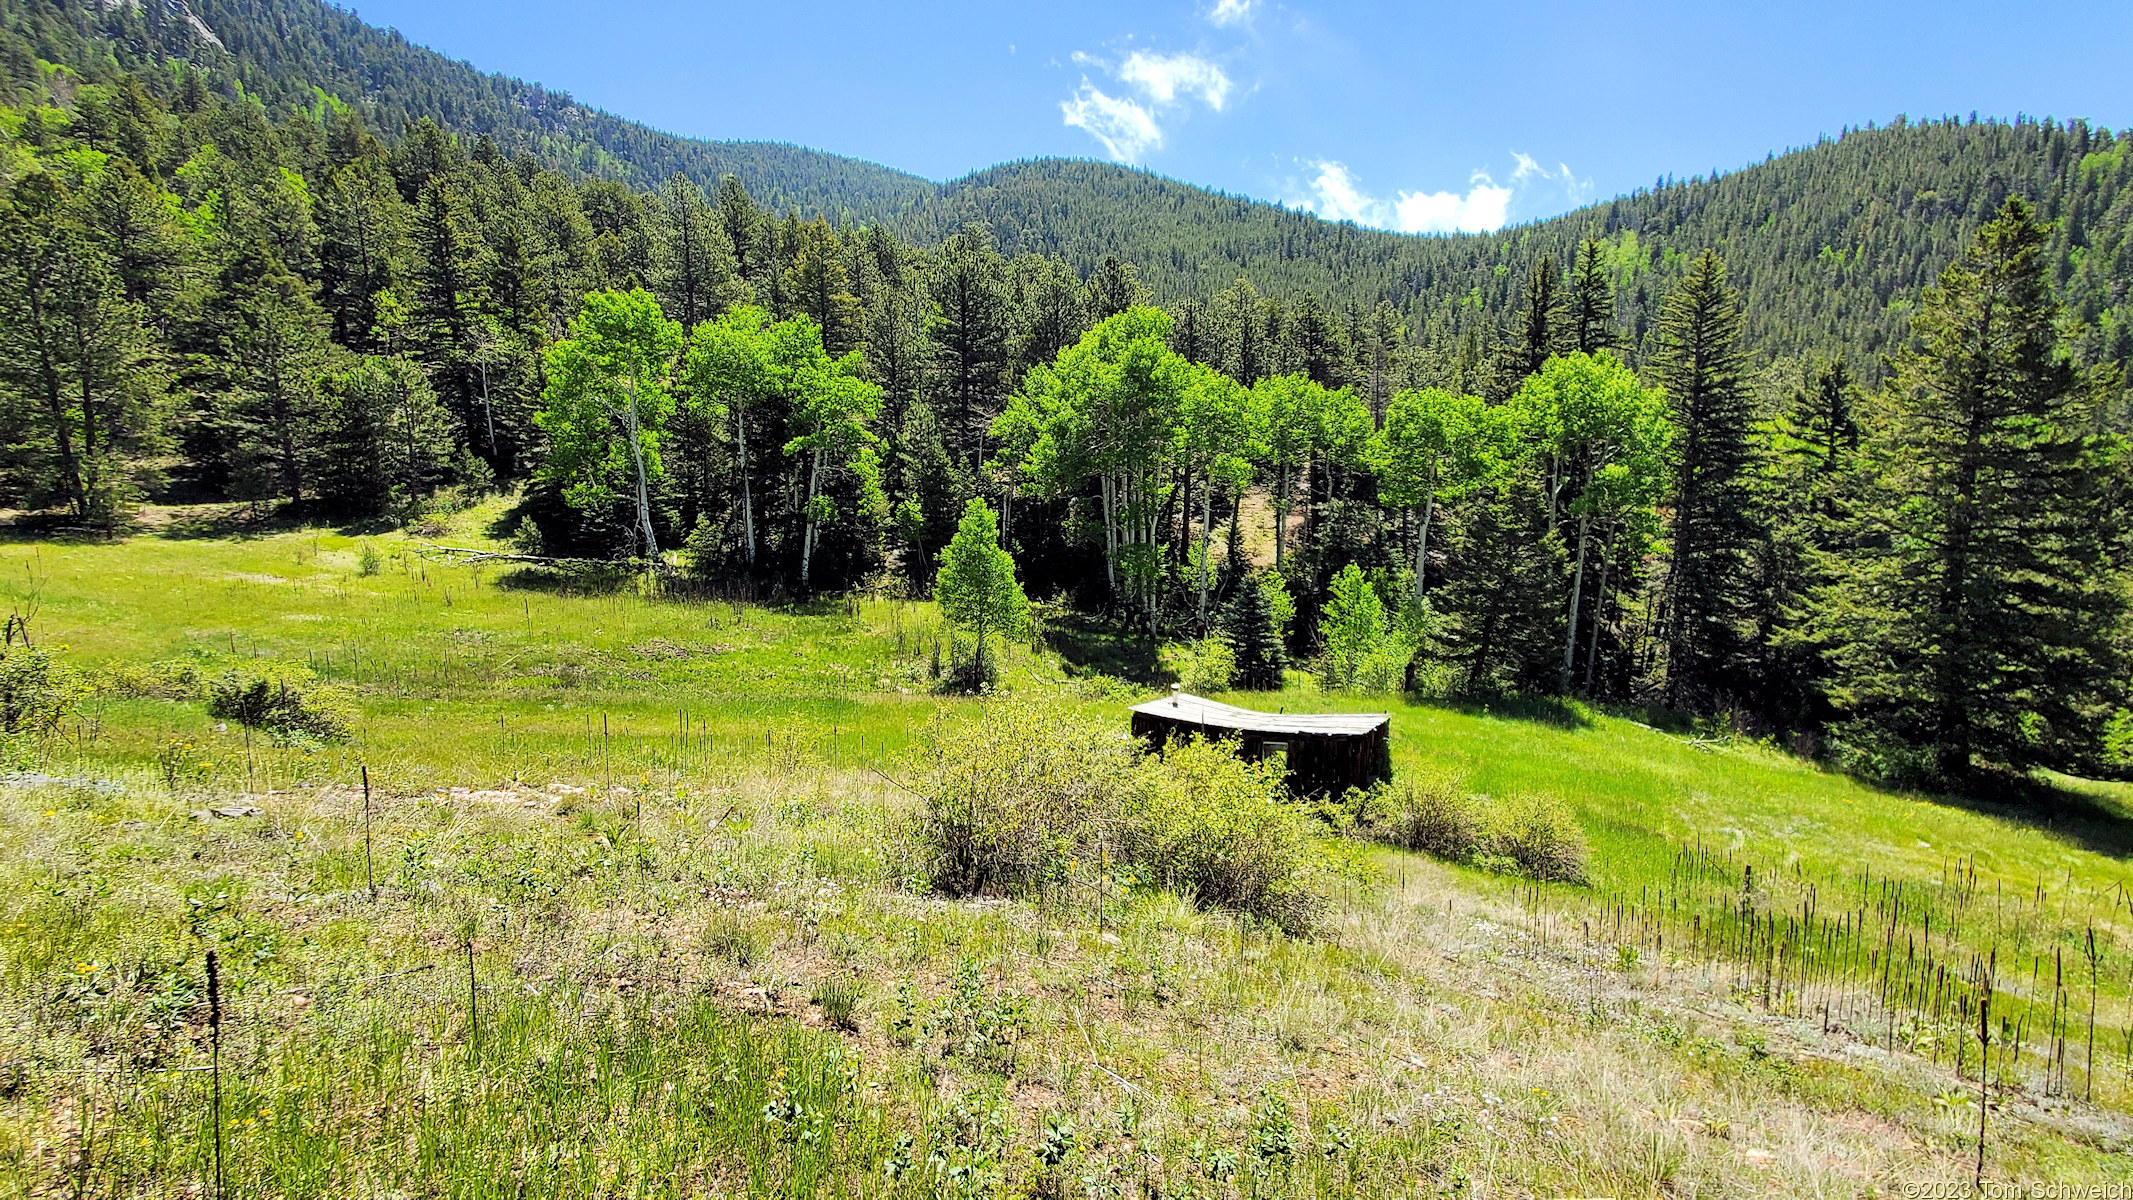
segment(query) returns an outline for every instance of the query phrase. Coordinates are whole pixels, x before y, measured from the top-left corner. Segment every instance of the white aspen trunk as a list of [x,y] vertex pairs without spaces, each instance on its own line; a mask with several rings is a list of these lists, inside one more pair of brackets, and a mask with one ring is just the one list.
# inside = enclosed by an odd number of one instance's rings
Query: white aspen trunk
[[631,448],[635,478],[636,506],[647,558],[657,560],[659,551],[649,513],[648,486],[639,430],[636,383],[633,379],[630,385],[629,403],[626,412],[626,426]]
[[812,502],[817,495],[824,451],[818,449],[813,452],[810,464],[807,491],[807,502],[803,509],[806,515],[803,540],[800,582],[802,591],[807,591],[810,585],[812,552],[816,541],[818,524],[813,511]]
[[737,404],[734,409],[737,453],[741,485],[746,561],[751,570],[755,567],[757,545],[753,515],[748,455],[745,437],[745,409]]
[[1597,649],[1604,624],[1604,615],[1612,563],[1611,544],[1604,542],[1601,549],[1601,571],[1596,598],[1595,618],[1589,643],[1585,675],[1585,691],[1589,697],[1592,693],[1595,681]]
[[1276,546],[1276,569],[1278,573],[1283,563],[1287,513],[1290,484],[1289,475],[1289,466],[1285,460],[1277,473],[1277,491],[1274,497]]
[[488,442],[492,464],[497,454],[493,415],[493,405],[491,400],[486,370],[486,360],[479,362]]
[[1201,558],[1199,576],[1199,616],[1202,635],[1206,635],[1208,628],[1209,559],[1211,532],[1211,480],[1203,483],[1201,502],[1202,511]]
[[1112,476],[1107,473],[1100,478],[1100,489],[1103,509],[1104,549],[1107,580],[1111,594],[1116,597],[1118,590],[1116,566],[1117,552],[1117,539],[1114,521],[1115,508],[1114,483]]
[[1575,647],[1581,597],[1582,577],[1585,566],[1588,543],[1587,531],[1589,522],[1589,514],[1580,513],[1579,520],[1578,552],[1568,613],[1568,628],[1562,671],[1562,691],[1568,692],[1574,667]]
[[[1177,542],[1182,557],[1189,549],[1191,540],[1191,512],[1193,505],[1195,476],[1189,466],[1183,466],[1179,472],[1182,490],[1180,498],[1180,536]],[[1166,519],[1164,532],[1167,540],[1168,524]]]
[[[1162,523],[1163,514],[1158,510],[1153,502],[1159,490],[1152,486],[1147,489],[1144,544],[1148,549],[1152,566],[1159,566],[1160,558],[1159,547],[1167,543],[1167,523]],[[1144,593],[1144,607],[1150,632],[1154,632],[1157,624],[1158,572],[1149,575],[1145,582]],[[1158,541],[1159,528],[1162,535],[1162,542]]]
[[1428,493],[1425,497],[1420,513],[1418,539],[1414,573],[1414,594],[1419,607],[1426,594],[1425,579],[1428,536],[1433,517],[1434,493]]

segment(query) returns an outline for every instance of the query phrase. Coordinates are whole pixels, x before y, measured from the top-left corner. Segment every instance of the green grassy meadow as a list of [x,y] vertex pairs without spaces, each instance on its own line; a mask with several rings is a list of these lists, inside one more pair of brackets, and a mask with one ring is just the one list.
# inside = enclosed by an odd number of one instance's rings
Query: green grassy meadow
[[[1226,697],[1249,706],[1392,710],[1396,774],[1450,773],[1492,799],[1544,792],[1571,804],[1592,846],[1592,886],[1537,885],[1342,838],[1340,891],[1321,936],[1296,940],[1088,870],[1047,901],[941,901],[907,886],[905,754],[923,727],[989,701],[935,697],[928,664],[945,630],[929,605],[880,597],[765,606],[562,581],[505,564],[450,566],[398,533],[363,539],[323,529],[173,526],[124,540],[0,542],[0,599],[91,680],[158,662],[294,661],[347,688],[360,715],[346,743],[286,745],[209,716],[202,702],[95,694],[0,794],[0,1195],[212,1195],[217,1127],[227,1195],[1860,1195],[1973,1177],[1979,1084],[1962,980],[1987,955],[1997,972],[1986,1177],[2039,1183],[2133,1179],[2127,892],[2133,821],[2123,789],[2071,780],[2000,806],[1882,792],[1756,742],[1667,731],[1578,707],[1449,705],[1290,692]],[[1137,693],[1044,649],[1014,648],[1002,687],[1118,722]],[[210,945],[226,979],[219,1126],[202,978]],[[475,509],[437,541],[475,546],[496,512]]]

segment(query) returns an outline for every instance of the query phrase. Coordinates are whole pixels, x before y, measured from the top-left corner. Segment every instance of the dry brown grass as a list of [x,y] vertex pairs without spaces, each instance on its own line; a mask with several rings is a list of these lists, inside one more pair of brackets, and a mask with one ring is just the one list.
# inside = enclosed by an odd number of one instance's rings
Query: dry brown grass
[[[1967,1178],[1974,1118],[1948,1068],[1869,1047],[1807,1019],[1768,1015],[1733,992],[1731,968],[1698,962],[1624,962],[1568,919],[1543,924],[1507,883],[1390,850],[1335,902],[1322,937],[1302,941],[1155,893],[1108,893],[1101,932],[1086,887],[1038,903],[940,900],[902,887],[910,862],[890,837],[912,801],[873,775],[808,769],[708,779],[684,794],[517,786],[378,798],[379,901],[361,897],[359,796],[344,787],[252,796],[259,818],[200,821],[143,787],[124,797],[15,792],[5,797],[12,1001],[28,1019],[11,1023],[0,1057],[48,1072],[1,1109],[0,1177],[22,1192],[64,1176],[80,1117],[58,1068],[117,1070],[142,1047],[107,1012],[63,1013],[42,995],[45,961],[182,961],[201,941],[186,928],[186,900],[213,879],[237,896],[218,930],[229,960],[270,939],[277,953],[242,967],[235,1022],[262,1063],[356,1034],[345,981],[436,965],[396,993],[423,1027],[414,1054],[444,1060],[464,1033],[452,1009],[458,931],[474,927],[486,993],[570,997],[579,1018],[608,1022],[706,997],[734,1014],[815,1029],[857,1060],[860,1095],[890,1124],[928,1136],[997,1105],[996,1183],[1030,1179],[1044,1118],[1066,1116],[1078,1131],[1074,1177],[1259,1193],[1412,1194],[1418,1182],[1490,1195],[1858,1195],[1905,1183]],[[1995,1175],[2091,1180],[2122,1175],[2129,1124],[2119,1112],[2072,1103],[2049,1111],[2015,1094],[1993,1115]],[[1028,1020],[984,1058],[939,1035],[898,1036],[909,995],[938,1012],[960,984],[983,1006],[1026,996]],[[837,1030],[811,998],[827,980],[857,982],[856,1031]],[[1286,1110],[1293,1154],[1254,1157],[1252,1148]],[[168,1062],[198,1055],[191,1014],[166,1038]],[[80,913],[75,929],[39,928],[57,904]]]

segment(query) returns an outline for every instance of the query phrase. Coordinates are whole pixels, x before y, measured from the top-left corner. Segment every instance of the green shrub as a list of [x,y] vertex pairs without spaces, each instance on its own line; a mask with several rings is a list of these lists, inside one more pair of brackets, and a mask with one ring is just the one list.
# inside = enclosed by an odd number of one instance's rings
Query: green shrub
[[1229,690],[1236,675],[1236,655],[1229,642],[1221,637],[1209,637],[1194,642],[1164,645],[1159,654],[1161,666],[1175,675],[1180,686],[1187,692],[1202,694]]
[[[999,655],[997,646],[979,647],[951,633],[949,637],[948,660],[945,670],[935,673],[941,682],[938,690],[946,694],[973,695],[995,690],[999,682]],[[935,656],[939,660],[940,646],[936,639]]]
[[1499,802],[1469,792],[1460,778],[1444,773],[1407,774],[1392,785],[1381,802],[1389,811],[1377,834],[1394,845],[1488,870],[1520,874],[1543,880],[1579,883],[1587,881],[1588,848],[1580,827],[1566,805],[1550,795],[1523,795]]
[[209,713],[284,737],[308,738],[320,741],[340,741],[348,735],[355,715],[344,688],[320,682],[314,672],[298,663],[275,662],[226,670],[207,683]]
[[916,757],[923,782],[917,787],[923,801],[910,838],[919,861],[914,871],[934,890],[951,895],[1022,892],[1055,877],[1071,859],[1092,856],[1098,831],[1113,820],[1133,775],[1136,748],[1109,725],[1061,713],[1032,699],[1012,696],[989,702],[975,718],[957,721],[941,716],[923,733]]
[[197,664],[178,660],[161,660],[145,664],[118,663],[107,666],[96,675],[95,684],[101,694],[118,697],[175,700],[199,699],[203,692],[204,678]]
[[[511,535],[510,541],[513,549],[518,553],[531,556],[541,556],[545,554],[545,538],[540,528],[530,516],[523,516]],[[699,525],[704,524],[700,518]]]
[[1227,745],[1192,740],[1174,743],[1145,762],[1128,804],[1122,856],[1148,877],[1205,907],[1243,911],[1296,934],[1310,931],[1324,905],[1322,882],[1328,867],[1315,839],[1309,815],[1288,800],[1282,764],[1243,761]]
[[1388,798],[1391,810],[1385,832],[1395,844],[1453,861],[1466,862],[1482,849],[1488,835],[1488,819],[1481,803],[1467,791],[1462,780],[1447,774],[1408,774],[1393,784]]
[[358,573],[366,577],[377,575],[381,569],[382,557],[374,544],[367,539],[360,543],[358,555]]
[[24,645],[11,645],[0,650],[0,732],[10,743],[20,738],[49,736],[66,718],[76,713],[78,704],[87,689],[78,672],[56,663],[45,650]]
[[1566,805],[1552,796],[1528,795],[1514,798],[1497,809],[1488,840],[1488,851],[1512,862],[1520,873],[1542,880],[1577,883],[1587,882],[1588,848],[1580,827]]

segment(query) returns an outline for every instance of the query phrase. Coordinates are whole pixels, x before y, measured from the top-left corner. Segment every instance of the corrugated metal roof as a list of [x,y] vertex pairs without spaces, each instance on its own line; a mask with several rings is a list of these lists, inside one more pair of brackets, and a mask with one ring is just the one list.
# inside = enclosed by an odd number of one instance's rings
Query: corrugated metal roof
[[1342,736],[1365,736],[1389,722],[1388,713],[1273,714],[1231,706],[1181,692],[1134,706],[1132,711],[1171,720],[1222,730],[1248,731],[1267,734],[1312,734]]

